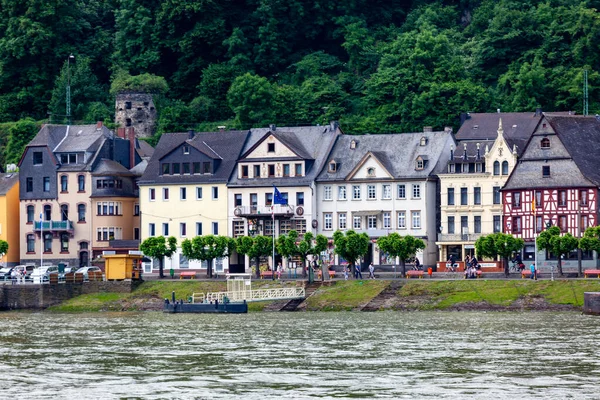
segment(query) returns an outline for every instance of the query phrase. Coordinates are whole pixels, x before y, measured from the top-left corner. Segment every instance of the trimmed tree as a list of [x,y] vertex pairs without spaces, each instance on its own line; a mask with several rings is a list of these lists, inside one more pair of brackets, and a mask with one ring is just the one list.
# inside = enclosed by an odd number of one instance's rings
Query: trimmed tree
[[306,278],[307,273],[306,265],[306,261],[309,254],[315,256],[319,254],[327,248],[328,240],[324,235],[317,235],[316,237],[310,232],[306,232],[302,240],[296,245],[296,253],[301,257],[303,266],[302,275],[303,273],[303,278]]
[[[596,226],[594,227],[590,227],[586,229],[583,236],[579,242],[579,248],[588,251],[592,250],[596,252],[596,266],[598,266],[600,261],[598,256],[600,253],[600,226]],[[579,271],[580,275],[583,271]]]
[[164,278],[164,258],[166,257],[171,258],[177,249],[177,239],[172,236],[166,238],[162,235],[157,237],[149,237],[140,244],[140,249],[145,255],[158,260],[159,262],[159,275],[161,279]]
[[354,271],[354,267],[358,259],[367,253],[370,239],[368,235],[364,232],[359,234],[352,230],[348,230],[345,234],[342,231],[338,230],[333,234],[334,246],[334,252],[346,260],[349,264],[352,272]]
[[536,241],[539,249],[550,251],[552,253],[557,257],[557,267],[559,275],[563,277],[562,265],[561,258],[565,255],[578,248],[579,240],[569,233],[566,233],[561,236],[561,232],[559,226],[552,226],[541,232]]
[[187,239],[182,242],[182,254],[189,259],[203,261],[207,261],[207,278],[213,278],[213,270],[212,266],[214,258],[227,257],[235,250],[235,240],[225,236],[206,235],[204,236],[197,236],[191,239]]
[[485,257],[495,259],[499,256],[503,260],[504,272],[507,277],[509,276],[509,267],[508,260],[511,255],[516,252],[520,252],[524,245],[524,240],[520,238],[515,238],[514,236],[500,232],[488,235],[482,236],[475,241],[475,247],[478,258]]
[[7,241],[1,240],[0,241],[0,262],[3,258],[5,254],[6,255],[8,253],[9,245]]
[[406,274],[406,260],[410,257],[415,255],[418,250],[423,250],[426,246],[424,241],[410,235],[402,236],[395,232],[385,236],[380,237],[377,241],[377,243],[381,251],[388,253],[390,256],[399,258],[402,274],[404,277]]
[[272,252],[273,240],[272,236],[257,235],[259,236],[251,237],[246,236],[238,238],[236,244],[238,253],[248,255],[248,257],[256,260],[256,277],[260,279],[260,256],[269,256]]
[[287,235],[283,234],[279,236],[276,242],[276,247],[279,254],[284,258],[288,260],[296,254],[296,244],[298,237],[298,233],[294,230],[290,230]]

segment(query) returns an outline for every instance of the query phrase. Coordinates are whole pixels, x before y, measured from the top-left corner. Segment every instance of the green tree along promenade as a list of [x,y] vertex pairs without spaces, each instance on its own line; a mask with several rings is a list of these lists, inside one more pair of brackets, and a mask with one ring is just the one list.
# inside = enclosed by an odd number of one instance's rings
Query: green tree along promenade
[[[0,122],[14,122],[26,117],[39,121],[48,119],[48,112],[64,115],[65,62],[71,53],[76,57],[71,65],[72,121],[86,124],[112,115],[115,90],[145,89],[160,93],[158,133],[191,128],[213,129],[217,125],[240,128],[275,123],[282,125],[322,124],[336,118],[347,133],[416,132],[424,125],[457,127],[458,112],[531,111],[537,106],[549,111],[581,110],[583,69],[589,70],[589,113],[600,113],[599,76],[600,54],[596,49],[600,28],[598,0],[540,2],[532,0],[433,1],[367,0],[344,2],[330,0],[240,1],[233,6],[226,2],[171,2],[156,0],[146,2],[99,0],[93,2],[25,0],[14,2],[4,0],[0,5]],[[125,75],[140,77],[123,84]]]
[[160,278],[164,278],[164,266],[163,264],[165,256],[169,258],[177,251],[177,239],[172,236],[166,238],[163,236],[158,236],[156,237],[149,237],[140,244],[140,250],[147,256],[158,260],[159,264],[159,274]]

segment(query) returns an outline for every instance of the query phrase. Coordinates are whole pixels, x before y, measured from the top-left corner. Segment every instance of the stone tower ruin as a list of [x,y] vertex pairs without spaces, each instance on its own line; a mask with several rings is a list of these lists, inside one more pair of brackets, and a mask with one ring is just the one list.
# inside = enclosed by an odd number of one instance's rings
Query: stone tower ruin
[[144,92],[122,92],[117,94],[116,98],[115,113],[115,122],[118,127],[133,127],[137,137],[146,138],[154,135],[156,126],[157,112],[152,98],[152,94]]

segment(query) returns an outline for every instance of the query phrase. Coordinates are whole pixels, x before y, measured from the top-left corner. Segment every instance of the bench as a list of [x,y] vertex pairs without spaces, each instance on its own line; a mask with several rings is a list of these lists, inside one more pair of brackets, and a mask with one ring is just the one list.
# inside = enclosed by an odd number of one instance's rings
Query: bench
[[195,271],[184,271],[180,272],[180,280],[186,277],[190,277],[190,279],[195,279],[196,277],[197,272]]
[[[526,278],[531,278],[531,271],[527,269],[521,271],[521,275],[522,279]],[[539,278],[541,274],[539,273],[541,272],[537,271],[537,277]]]
[[[333,279],[335,276],[336,272],[332,270],[328,270],[328,272],[330,279]],[[319,270],[317,272],[317,278],[320,279],[321,279],[322,272],[323,271]]]
[[260,277],[261,279],[266,278],[273,278],[273,271],[261,271],[260,273]]
[[424,271],[410,270],[406,272],[406,278],[409,279],[413,276],[415,276],[419,278],[420,279],[423,277],[424,273]]
[[596,275],[598,279],[599,277],[600,279],[600,269],[589,269],[584,271],[584,277],[587,278],[588,278],[588,275]]

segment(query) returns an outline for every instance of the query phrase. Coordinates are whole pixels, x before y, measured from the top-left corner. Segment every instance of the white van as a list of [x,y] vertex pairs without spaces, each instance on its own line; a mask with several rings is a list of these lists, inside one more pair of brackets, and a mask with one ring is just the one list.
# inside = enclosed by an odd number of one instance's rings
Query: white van
[[52,273],[58,273],[58,266],[44,266],[34,269],[34,270],[31,275],[34,284],[38,284],[42,283],[50,281],[49,280],[49,274]]

